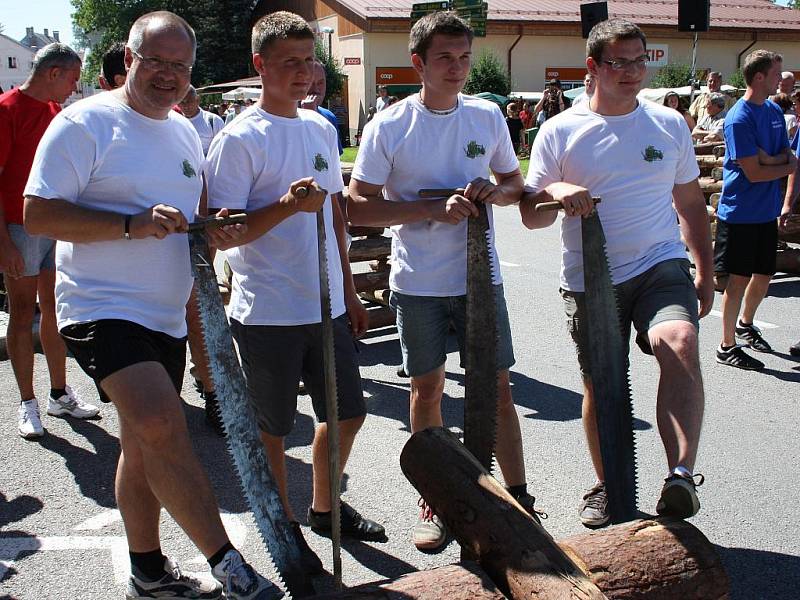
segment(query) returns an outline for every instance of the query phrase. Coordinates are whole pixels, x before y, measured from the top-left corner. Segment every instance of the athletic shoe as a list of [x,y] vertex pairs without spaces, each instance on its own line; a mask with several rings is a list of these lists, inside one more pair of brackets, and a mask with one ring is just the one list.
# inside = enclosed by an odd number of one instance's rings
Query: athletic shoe
[[200,577],[196,575],[182,573],[176,562],[167,558],[164,565],[165,575],[157,581],[152,582],[141,579],[132,574],[129,579],[126,594],[126,600],[134,600],[158,598],[183,598],[187,599],[216,600],[222,598],[222,585],[216,580]]
[[300,524],[295,521],[290,522],[290,523],[295,540],[300,550],[301,560],[302,566],[307,575],[315,575],[324,573],[324,568],[320,559],[312,549],[308,545],[302,533]]
[[597,482],[583,497],[583,501],[580,507],[579,512],[580,519],[583,525],[589,528],[598,528],[607,524],[610,518],[608,510],[608,498],[604,482]]
[[18,409],[18,431],[20,436],[26,439],[41,437],[45,434],[41,421],[38,401],[35,397],[31,399],[21,402]]
[[212,574],[222,585],[226,600],[276,600],[283,597],[284,593],[274,584],[253,570],[251,566],[244,561],[240,553],[233,548],[227,552],[221,562],[212,569]]
[[514,497],[515,499],[536,522],[541,525],[541,520],[549,518],[548,517],[547,513],[536,509],[535,504],[536,498],[526,492],[526,493],[518,497]]
[[675,517],[685,519],[693,516],[699,511],[700,503],[696,493],[696,488],[704,483],[704,475],[696,474],[688,478],[674,473],[665,479],[660,498],[656,507],[656,511],[659,515]]
[[716,349],[716,362],[722,364],[731,366],[747,370],[760,370],[764,368],[764,363],[750,356],[741,349],[738,345],[724,351],[721,346]]
[[741,340],[749,347],[757,352],[772,353],[773,351],[771,347],[764,339],[761,334],[761,330],[756,326],[752,324],[748,325],[743,325],[740,320],[735,329],[735,335],[737,339]]
[[[341,518],[341,536],[363,541],[377,541],[381,542],[386,540],[385,530],[383,526],[369,519],[365,518],[348,504],[342,501],[340,506]],[[325,537],[329,537],[331,533],[331,512],[323,513],[316,513],[309,507],[308,514],[308,522],[314,532]]]
[[423,498],[420,498],[418,504],[421,510],[419,518],[413,530],[412,536],[412,540],[416,548],[421,551],[428,552],[432,552],[441,548],[447,542],[447,533],[445,525],[438,516],[434,514],[430,506],[425,502]]
[[795,356],[800,356],[800,341],[799,341],[790,346],[789,351],[790,355]]
[[86,419],[96,416],[99,412],[99,407],[84,401],[68,386],[65,386],[65,394],[56,399],[48,396],[48,403],[47,414],[53,416],[69,416],[80,419]]

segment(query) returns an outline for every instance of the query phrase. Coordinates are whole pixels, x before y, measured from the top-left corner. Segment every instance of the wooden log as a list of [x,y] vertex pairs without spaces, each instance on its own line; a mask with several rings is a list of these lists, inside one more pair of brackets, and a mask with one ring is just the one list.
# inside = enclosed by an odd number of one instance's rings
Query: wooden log
[[381,306],[368,309],[369,321],[369,329],[372,330],[395,325],[396,321],[395,313],[387,307]]
[[711,178],[715,180],[716,181],[721,181],[723,178],[723,168],[721,167],[714,167],[711,171]]
[[366,238],[353,240],[349,252],[349,261],[352,262],[379,260],[388,256],[391,250],[391,238],[379,237],[377,238]]
[[722,189],[722,181],[716,181],[711,178],[701,177],[699,179],[699,183],[702,190],[705,194],[721,193]]
[[389,278],[389,270],[383,271],[371,271],[353,274],[353,278],[356,291],[360,293],[365,292],[369,292],[388,288]]
[[776,269],[781,272],[793,274],[800,274],[800,249],[794,248],[786,248],[777,252],[776,257]]
[[722,144],[717,146],[713,148],[712,153],[715,157],[722,158],[724,158],[725,153],[726,149],[724,143]]
[[380,227],[360,226],[348,225],[348,230],[349,234],[353,237],[376,237],[381,236],[386,228]]
[[383,306],[389,306],[390,290],[388,289],[381,289],[377,290],[364,292],[359,294],[362,299],[379,304]]
[[714,193],[710,195],[709,201],[710,205],[716,210],[718,207],[719,200],[721,196],[721,193]]
[[728,598],[729,581],[719,556],[713,545],[697,528],[683,520],[658,518],[631,522],[590,533],[573,536],[559,541],[559,545],[610,599],[665,600],[722,600]]
[[518,600],[533,598],[541,600],[568,598],[577,600],[600,599],[606,597],[556,544],[550,535],[528,515],[525,511],[467,450],[454,434],[442,428],[430,428],[412,435],[402,452],[400,461],[403,472],[464,548],[478,558],[478,562],[502,592]]
[[722,158],[719,158],[712,155],[700,155],[696,157],[697,164],[700,168],[704,168],[722,167],[724,162]]
[[372,271],[379,271],[388,270],[391,268],[389,262],[389,255],[381,258],[373,261],[369,263],[369,266]]
[[388,580],[360,585],[341,592],[315,596],[315,600],[490,600],[503,600],[505,597],[476,563],[467,561],[458,564],[441,567],[427,571],[409,573],[395,580]]

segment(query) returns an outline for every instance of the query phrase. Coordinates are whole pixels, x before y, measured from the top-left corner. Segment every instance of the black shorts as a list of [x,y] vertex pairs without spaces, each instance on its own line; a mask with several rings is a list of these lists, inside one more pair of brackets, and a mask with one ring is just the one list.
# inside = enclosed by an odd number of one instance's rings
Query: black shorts
[[714,272],[732,274],[747,277],[756,274],[772,276],[776,270],[776,259],[778,238],[777,221],[773,220],[766,223],[756,224],[734,224],[718,220],[716,232],[714,252]]
[[[320,324],[288,326],[244,325],[231,319],[231,331],[238,346],[247,383],[248,395],[256,414],[259,428],[270,435],[281,437],[288,435],[293,426],[296,413],[298,386],[301,377],[312,400],[313,408],[319,422],[326,422],[322,332]],[[351,332],[347,315],[343,314],[333,321],[339,420],[344,420],[364,416],[366,411],[354,339]]]
[[108,319],[65,326],[60,332],[66,346],[86,374],[93,379],[98,390],[101,401],[107,403],[111,401],[100,387],[101,382],[107,377],[127,367],[144,362],[158,362],[164,367],[179,395],[182,387],[186,358],[186,338],[175,338],[164,333],[151,330],[132,321]]

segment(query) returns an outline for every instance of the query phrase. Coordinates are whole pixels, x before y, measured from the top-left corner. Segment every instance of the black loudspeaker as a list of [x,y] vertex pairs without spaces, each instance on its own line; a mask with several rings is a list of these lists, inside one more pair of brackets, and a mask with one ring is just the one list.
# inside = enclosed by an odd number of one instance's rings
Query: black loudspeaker
[[582,36],[584,39],[588,38],[590,30],[598,23],[602,21],[608,20],[608,11],[607,2],[591,2],[580,5]]
[[710,0],[679,0],[678,9],[678,31],[701,32],[705,32],[709,30],[710,20]]

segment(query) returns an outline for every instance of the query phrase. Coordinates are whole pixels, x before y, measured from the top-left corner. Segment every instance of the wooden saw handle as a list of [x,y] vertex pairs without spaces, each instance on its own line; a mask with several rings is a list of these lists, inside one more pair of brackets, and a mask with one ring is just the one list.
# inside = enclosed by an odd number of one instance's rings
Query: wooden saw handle
[[227,225],[244,224],[247,222],[247,215],[245,212],[225,217],[212,217],[199,220],[188,225],[188,231],[192,232],[209,228],[219,228]]
[[[538,212],[558,210],[564,209],[561,203],[556,201],[552,201],[550,202],[546,202],[540,203],[535,206],[535,210]],[[595,205],[601,202],[601,197],[593,197],[592,199]]]

